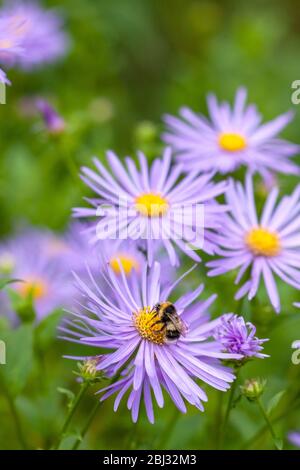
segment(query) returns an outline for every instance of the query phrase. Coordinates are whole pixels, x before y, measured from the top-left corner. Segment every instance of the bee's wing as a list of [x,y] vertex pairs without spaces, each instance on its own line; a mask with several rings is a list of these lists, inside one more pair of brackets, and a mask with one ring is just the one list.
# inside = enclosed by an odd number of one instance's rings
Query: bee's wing
[[167,316],[169,320],[176,328],[176,329],[178,328],[178,324],[180,321],[179,317],[178,316],[178,315],[175,316],[168,313],[166,313]]
[[186,323],[180,318],[179,317],[180,325],[180,333],[185,337],[188,332],[188,327]]
[[188,328],[184,321],[181,319],[179,315],[176,315],[174,318],[174,315],[168,315],[169,320],[170,320],[176,329],[177,330],[184,336],[185,336],[188,330]]

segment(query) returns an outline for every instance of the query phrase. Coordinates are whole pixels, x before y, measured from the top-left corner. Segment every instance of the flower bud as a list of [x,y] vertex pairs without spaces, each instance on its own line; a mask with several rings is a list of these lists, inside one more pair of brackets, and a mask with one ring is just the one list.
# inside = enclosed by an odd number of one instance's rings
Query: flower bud
[[36,108],[41,114],[43,118],[46,128],[50,134],[55,135],[61,134],[65,129],[66,125],[63,119],[47,101],[39,98],[36,102]]
[[97,382],[100,378],[100,373],[97,369],[97,365],[98,365],[101,359],[101,355],[94,357],[87,360],[82,363],[78,363],[79,373],[75,373],[81,377],[82,381],[87,382]]
[[158,133],[157,127],[152,122],[148,121],[141,121],[137,126],[135,130],[135,135],[137,142],[141,143],[142,144],[146,144],[155,141],[156,137],[157,137]]
[[261,396],[264,391],[266,383],[266,379],[254,378],[253,379],[249,379],[245,381],[243,385],[240,388],[242,396],[243,395],[250,401],[255,401]]

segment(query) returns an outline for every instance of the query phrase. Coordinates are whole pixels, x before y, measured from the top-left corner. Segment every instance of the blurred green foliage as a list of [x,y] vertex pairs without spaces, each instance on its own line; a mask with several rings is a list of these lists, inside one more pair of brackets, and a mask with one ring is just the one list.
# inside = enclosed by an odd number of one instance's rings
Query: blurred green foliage
[[[78,177],[80,165],[89,165],[93,154],[103,158],[106,149],[114,149],[122,156],[134,153],[138,146],[151,158],[160,153],[161,116],[166,112],[176,113],[179,107],[184,104],[206,113],[205,96],[208,91],[215,91],[220,98],[232,100],[237,87],[242,84],[248,88],[251,101],[255,102],[265,117],[269,119],[291,107],[291,83],[299,78],[300,12],[296,0],[262,2],[241,0],[208,1],[186,0],[59,0],[46,2],[48,6],[56,6],[64,13],[66,28],[72,38],[70,54],[58,64],[31,74],[10,70],[9,77],[13,84],[7,91],[7,104],[0,106],[1,131],[0,150],[0,235],[7,236],[19,221],[26,220],[35,225],[44,225],[61,230],[69,223],[72,206],[82,205],[82,197],[89,194]],[[79,387],[71,370],[77,366],[63,358],[63,354],[80,354],[79,348],[55,339],[58,318],[56,313],[34,330],[28,324],[11,333],[5,321],[0,321],[0,337],[7,339],[9,346],[8,366],[0,368],[0,380],[3,396],[0,400],[0,449],[18,448],[19,444],[11,414],[11,403],[19,413],[26,440],[34,448],[49,448],[60,429],[66,412],[67,398],[56,389],[61,388],[75,390]],[[174,406],[166,396],[166,408],[156,413],[157,421],[154,426],[148,424],[143,411],[138,425],[132,425],[125,403],[115,415],[110,398],[102,406],[81,448],[215,448],[218,422],[219,393],[208,388],[209,401],[203,414],[190,407],[186,415],[174,414]],[[260,376],[266,378],[267,385],[263,400],[267,403],[282,390],[299,388],[300,367],[291,364],[291,342],[300,338],[300,316],[291,305],[297,298],[297,293],[287,286],[280,286],[284,311],[278,318],[270,310],[263,290],[255,304],[243,303],[243,313],[258,324],[258,335],[271,338],[265,349],[272,358],[250,362],[242,371],[242,379]],[[256,407],[242,398],[233,411],[225,443],[226,448],[239,448],[265,425]],[[51,137],[44,128],[40,117],[31,115],[28,100],[35,96],[47,97],[67,123],[65,133]],[[241,305],[234,301],[233,274],[207,281],[206,296],[216,291],[219,295],[212,312],[214,316],[230,311],[240,313]],[[296,410],[277,422],[276,430],[284,439],[289,429],[300,428],[300,412]],[[96,398],[89,392],[71,430],[76,433],[94,405]],[[284,135],[298,144],[300,119],[298,107],[293,105],[296,116]],[[252,444],[254,448],[274,448],[268,432],[262,432]],[[281,176],[278,180],[283,193],[291,190],[297,182],[297,177]],[[272,400],[274,417],[281,414],[288,406],[284,396]],[[191,282],[206,281],[205,270],[202,264]],[[229,397],[223,396],[223,406]]]

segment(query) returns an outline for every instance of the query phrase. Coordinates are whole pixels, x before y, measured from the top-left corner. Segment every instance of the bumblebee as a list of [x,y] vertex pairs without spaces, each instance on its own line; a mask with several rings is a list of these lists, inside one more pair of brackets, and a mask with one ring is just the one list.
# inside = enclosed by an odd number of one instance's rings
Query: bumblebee
[[179,316],[174,305],[170,302],[166,301],[167,302],[158,303],[154,306],[154,310],[158,318],[157,323],[161,323],[162,325],[161,329],[157,331],[160,332],[164,330],[166,339],[168,342],[172,342],[178,340],[181,335],[185,335],[187,330],[186,326]]

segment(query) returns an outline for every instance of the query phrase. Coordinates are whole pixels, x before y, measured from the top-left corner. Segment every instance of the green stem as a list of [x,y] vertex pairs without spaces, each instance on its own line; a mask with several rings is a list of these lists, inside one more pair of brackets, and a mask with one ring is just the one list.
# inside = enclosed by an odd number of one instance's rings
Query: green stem
[[99,401],[101,400],[98,400],[95,405],[90,414],[80,434],[80,438],[77,438],[72,448],[72,450],[77,450],[79,446],[86,434],[98,410],[102,404],[103,403]]
[[216,410],[215,417],[215,421],[216,441],[216,447],[217,451],[220,448],[221,444],[221,439],[222,419],[222,413],[223,403],[224,393],[219,391],[218,394]]
[[278,450],[278,446],[277,443],[278,439],[274,430],[273,426],[269,417],[266,411],[262,402],[261,398],[257,398],[257,403],[262,415],[264,418],[266,422],[266,424],[270,432],[273,439],[275,445]]
[[83,397],[89,386],[89,382],[84,382],[83,384],[82,382],[80,389],[71,406],[61,431],[59,440],[55,448],[55,449],[59,449],[61,443],[73,417]]
[[14,423],[15,423],[16,433],[20,444],[22,448],[26,450],[28,448],[27,445],[26,440],[24,436],[21,423],[14,399],[7,393],[6,392],[6,396]]
[[180,416],[180,412],[175,406],[175,411],[171,414],[170,418],[167,423],[161,436],[161,438],[159,442],[158,449],[164,449],[168,443],[173,432],[175,425],[178,420]]
[[[250,448],[259,438],[263,436],[265,432],[269,429],[268,425],[266,424],[257,432],[256,432],[254,436],[250,438],[247,442],[243,444],[240,450],[246,450]],[[292,412],[299,409],[300,405],[300,401],[296,400],[294,404],[294,406],[290,407],[271,421],[272,425],[275,424],[280,421],[286,417]]]
[[236,368],[236,379],[233,384],[231,388],[229,397],[227,405],[223,422],[221,429],[220,438],[219,444],[221,449],[223,446],[224,441],[225,437],[225,434],[229,420],[231,409],[232,411],[232,406],[236,389],[237,387],[238,379],[240,368]]
[[[98,410],[101,406],[102,404],[103,403],[99,400],[98,399],[92,410],[80,434],[80,438],[76,439],[73,445],[72,450],[77,450],[79,446],[86,434],[89,429]],[[121,371],[119,371],[116,375],[116,376],[112,378],[109,384],[109,386],[110,386],[116,382],[120,377],[121,373]]]
[[63,158],[64,162],[67,167],[69,171],[71,176],[76,180],[78,179],[78,168],[73,158],[69,148],[66,145],[64,138],[57,140],[57,145],[59,153],[60,153]]

